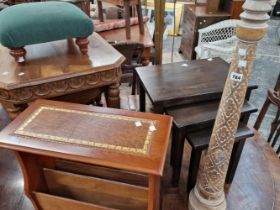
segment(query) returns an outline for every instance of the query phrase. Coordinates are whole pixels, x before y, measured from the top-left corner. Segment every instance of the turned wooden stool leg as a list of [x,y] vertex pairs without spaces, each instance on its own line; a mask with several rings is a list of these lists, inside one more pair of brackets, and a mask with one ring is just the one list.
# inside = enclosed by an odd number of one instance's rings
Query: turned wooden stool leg
[[87,38],[77,38],[76,40],[76,44],[78,45],[80,50],[82,54],[87,54],[88,50],[88,46],[89,42]]
[[125,18],[126,30],[126,38],[129,39],[131,38],[130,21],[130,1],[128,0],[124,0],[124,14]]
[[138,18],[139,24],[140,33],[143,34],[144,34],[144,26],[142,12],[141,0],[138,0],[137,6],[136,4]]
[[26,50],[22,47],[20,48],[11,48],[10,51],[10,55],[14,57],[16,62],[19,63],[24,63],[25,61]]

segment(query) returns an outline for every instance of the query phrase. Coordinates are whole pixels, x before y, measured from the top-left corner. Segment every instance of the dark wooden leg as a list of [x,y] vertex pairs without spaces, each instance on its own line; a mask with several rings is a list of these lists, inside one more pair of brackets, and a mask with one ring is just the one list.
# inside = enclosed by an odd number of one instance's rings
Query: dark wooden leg
[[72,2],[72,3],[78,7],[90,17],[90,1],[88,0],[83,0],[85,1],[74,2],[76,3]]
[[280,119],[277,123],[277,127],[278,127],[276,134],[274,137],[272,144],[272,148],[273,147],[275,146],[280,135]]
[[[278,126],[279,114],[280,111],[279,108],[274,119],[271,124],[270,133],[267,141],[268,141],[269,144],[271,140],[274,135],[276,130]],[[274,146],[273,143],[272,146]]]
[[148,66],[150,62],[151,58],[151,47],[147,47],[147,49],[145,46],[144,51],[142,55],[141,62],[141,64],[144,66]]
[[136,73],[134,69],[133,71],[132,85],[132,95],[135,95],[136,91],[136,86],[137,88],[136,81]]
[[241,140],[237,142],[234,144],[230,160],[229,165],[229,166],[226,177],[226,184],[231,184],[233,180],[235,173],[236,170],[241,156],[242,151],[244,147],[246,139],[241,139]]
[[192,148],[190,163],[188,175],[187,187],[187,191],[188,195],[189,193],[194,187],[196,183],[199,167],[201,157],[202,153],[202,151],[203,150],[199,149]]
[[173,187],[177,187],[179,182],[181,170],[183,154],[184,145],[185,135],[184,129],[179,129],[174,127],[173,131],[172,146],[174,148],[170,149],[172,150],[171,159],[173,168],[172,181],[172,185]]
[[126,27],[126,38],[129,39],[131,38],[130,20],[130,0],[124,0],[124,12]]
[[170,165],[173,166],[174,160],[175,151],[173,150],[175,150],[177,141],[175,141],[176,135],[176,128],[174,124],[172,127],[172,134],[171,145],[171,149],[170,154],[171,152],[170,157]]
[[149,175],[148,198],[148,210],[159,210],[160,208],[160,177],[155,175]]
[[140,110],[141,112],[145,112],[146,110],[146,97],[145,90],[143,86],[139,80],[138,78],[139,86],[139,102]]
[[116,108],[120,108],[120,96],[119,83],[115,83],[115,84],[109,86],[105,95],[106,97],[107,106],[109,107]]
[[249,101],[251,96],[252,90],[253,89],[247,89],[245,97],[246,100]]
[[144,34],[144,26],[142,12],[141,0],[138,0],[138,4],[136,5],[137,9],[137,12],[139,24],[139,29],[141,34]]
[[18,63],[23,64],[25,63],[25,59],[26,51],[23,47],[19,48],[11,48],[10,51],[10,55],[14,57],[15,61]]
[[153,109],[153,113],[162,114],[164,113],[164,109],[162,105],[154,105]]
[[28,105],[26,104],[14,104],[5,102],[1,102],[3,107],[6,111],[7,112],[10,119],[12,120],[16,118],[20,113],[28,107]]
[[98,6],[98,10],[99,20],[100,22],[104,22],[103,10],[102,1],[97,1]]
[[87,38],[77,38],[76,40],[76,44],[78,45],[80,50],[82,54],[87,54],[88,50],[88,46],[89,42]]
[[[280,135],[280,125],[277,130],[277,132],[274,138],[276,138],[273,140],[276,140],[276,142]],[[276,153],[279,155],[280,151],[280,144],[277,149]]]
[[95,105],[98,106],[102,107],[103,105],[101,101],[102,97],[101,93],[100,95],[95,98],[94,101]]
[[267,111],[270,104],[270,102],[268,98],[266,98],[266,101],[265,101],[263,106],[258,116],[254,126],[255,129],[258,130],[260,126]]

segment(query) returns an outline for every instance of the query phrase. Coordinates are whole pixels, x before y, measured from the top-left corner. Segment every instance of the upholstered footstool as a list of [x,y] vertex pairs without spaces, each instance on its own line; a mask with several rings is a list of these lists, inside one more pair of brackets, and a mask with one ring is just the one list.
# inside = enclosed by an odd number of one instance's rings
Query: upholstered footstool
[[0,14],[0,43],[4,46],[10,49],[10,54],[14,57],[17,62],[24,62],[26,51],[23,46],[34,44],[66,39],[76,38],[76,44],[79,46],[80,50],[83,54],[87,54],[87,48],[88,42],[87,38],[93,31],[93,24],[90,18],[78,8],[70,3],[60,2],[37,2],[35,3],[28,3],[12,6],[3,10]]

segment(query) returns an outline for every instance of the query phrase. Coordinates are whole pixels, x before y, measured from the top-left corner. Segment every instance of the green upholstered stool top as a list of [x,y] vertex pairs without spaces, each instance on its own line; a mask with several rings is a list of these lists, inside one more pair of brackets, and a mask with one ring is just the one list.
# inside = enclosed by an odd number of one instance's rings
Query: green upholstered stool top
[[37,2],[35,3],[29,3],[21,4],[9,7],[0,12],[0,43],[4,46],[10,48],[17,48],[32,44],[41,43],[70,38],[86,37],[93,33],[93,24],[90,18],[78,8],[70,3],[60,2]]

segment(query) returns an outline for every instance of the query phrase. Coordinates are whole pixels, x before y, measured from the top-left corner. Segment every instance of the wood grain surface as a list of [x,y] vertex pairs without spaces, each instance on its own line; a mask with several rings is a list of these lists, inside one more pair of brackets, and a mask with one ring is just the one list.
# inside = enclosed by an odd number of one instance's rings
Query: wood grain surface
[[[158,115],[147,113],[139,113],[130,111],[97,107],[44,100],[37,100],[7,127],[0,133],[0,144],[1,146],[12,150],[58,158],[86,163],[107,167],[127,170],[147,174],[162,175],[163,170],[172,122],[172,118],[168,116]],[[18,129],[26,119],[30,117],[34,112],[34,111],[43,106],[48,106],[61,109],[72,110],[86,112],[91,112],[99,114],[105,114],[117,116],[121,115],[125,117],[136,118],[145,122],[146,120],[157,121],[156,129],[153,133],[153,139],[150,143],[148,151],[146,154],[130,153],[128,149],[121,152],[111,149],[95,147],[88,147],[75,144],[70,144],[66,142],[40,141],[35,137],[16,135],[13,132]],[[108,126],[112,135],[119,132],[117,127],[114,127],[112,123],[107,121],[103,126]],[[61,121],[57,120],[57,129],[60,125],[63,131],[64,124],[70,123],[68,122],[74,119],[70,117]],[[129,138],[134,138],[135,134],[130,132],[127,128],[122,128],[122,132],[127,132],[129,136],[125,137],[128,141]],[[85,132],[89,132],[94,123],[93,119],[90,124],[88,122]],[[100,135],[97,129],[94,136],[99,137]],[[53,117],[49,112],[50,117],[49,120]],[[41,119],[45,122],[48,119]],[[115,139],[119,138],[116,134]],[[77,120],[76,122],[77,126],[79,124]]]
[[[195,102],[204,101],[214,99],[219,99],[221,96],[227,75],[228,74],[229,64],[219,58],[214,58],[213,60],[201,59],[203,60],[188,61],[169,64],[136,68],[136,72],[142,88],[147,94],[153,105],[159,107],[168,107],[183,104],[189,104]],[[249,83],[249,89],[253,89],[258,86]],[[140,90],[140,103],[144,103],[143,97]],[[142,110],[141,105],[140,108]]]
[[41,84],[43,83],[57,81],[63,79],[86,75],[95,72],[118,68],[124,60],[124,57],[97,34],[93,32],[93,35],[89,37],[90,44],[89,45],[88,54],[84,55],[80,53],[78,47],[75,45],[74,40],[64,40],[40,44],[30,45],[26,47],[27,52],[26,59],[27,60],[25,65],[17,65],[9,54],[9,50],[1,45],[0,46],[0,87],[8,90],[28,86]]
[[[248,140],[244,148],[238,168],[232,185],[227,186],[226,195],[227,196],[228,210],[238,210],[251,209],[266,210],[271,209],[276,210],[280,210],[280,178],[279,180],[280,166],[279,160],[276,155],[258,133],[256,133],[255,137]],[[0,172],[1,170],[0,182],[1,186],[0,191],[0,209],[11,210],[33,210],[29,201],[23,193],[23,178],[16,159],[14,153],[9,150],[4,149],[0,149]],[[188,168],[190,151],[191,149],[189,145],[186,145],[184,149],[185,152],[183,164],[183,175],[180,181],[179,188],[171,188],[171,168],[169,165],[169,161],[166,161],[166,166],[164,171],[163,184],[163,190],[164,194],[163,201],[163,210],[187,210],[187,198],[185,190]],[[1,125],[3,128],[3,117],[1,120]],[[55,198],[53,202],[57,202]],[[62,203],[60,199],[58,203]]]

